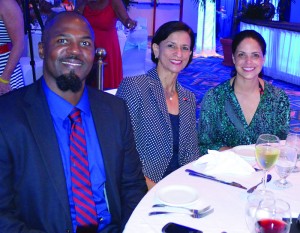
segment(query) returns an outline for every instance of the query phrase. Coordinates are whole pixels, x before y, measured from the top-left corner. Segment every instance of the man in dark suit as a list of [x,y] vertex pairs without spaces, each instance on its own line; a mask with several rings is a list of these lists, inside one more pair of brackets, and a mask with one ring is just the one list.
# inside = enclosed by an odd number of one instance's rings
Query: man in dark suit
[[[147,189],[136,149],[129,115],[125,104],[121,99],[106,93],[85,86],[85,79],[91,69],[94,58],[94,35],[87,21],[79,14],[72,12],[62,12],[46,22],[42,42],[39,47],[40,56],[44,59],[43,76],[40,80],[31,85],[3,96],[0,100],[0,233],[11,233],[20,232],[24,233],[107,232],[121,232],[135,207],[144,195]],[[77,211],[78,201],[75,197],[73,175],[74,162],[71,157],[72,152],[77,154],[70,147],[71,142],[70,135],[75,124],[69,116],[74,107],[80,112],[83,134],[86,141],[85,149],[88,155],[88,178],[90,182],[89,188],[92,192],[92,202],[97,224],[82,224],[78,219],[82,213]]]

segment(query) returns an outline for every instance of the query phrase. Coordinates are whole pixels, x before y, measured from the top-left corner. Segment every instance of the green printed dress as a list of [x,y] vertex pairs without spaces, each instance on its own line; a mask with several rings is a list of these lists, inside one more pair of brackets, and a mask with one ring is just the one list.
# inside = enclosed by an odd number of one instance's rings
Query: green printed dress
[[285,139],[289,131],[290,113],[290,106],[288,97],[284,91],[270,84],[265,81],[264,89],[257,109],[250,124],[248,125],[245,118],[238,101],[230,84],[230,80],[228,80],[214,88],[210,89],[205,95],[202,101],[200,116],[198,127],[198,132],[199,146],[201,154],[207,154],[207,149],[216,150],[224,146],[232,147],[240,145],[254,144],[260,134],[267,133],[276,135],[281,139]]

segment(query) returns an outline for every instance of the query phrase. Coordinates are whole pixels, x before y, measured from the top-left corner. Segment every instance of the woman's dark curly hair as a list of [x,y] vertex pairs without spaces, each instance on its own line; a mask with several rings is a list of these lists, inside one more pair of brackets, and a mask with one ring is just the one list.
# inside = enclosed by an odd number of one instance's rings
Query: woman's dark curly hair
[[158,58],[155,57],[154,52],[152,48],[152,46],[154,43],[158,45],[163,41],[171,34],[178,31],[184,31],[188,33],[190,37],[191,41],[191,45],[190,48],[191,54],[188,62],[187,65],[188,66],[192,60],[193,56],[193,51],[195,44],[195,38],[193,30],[186,24],[184,22],[178,21],[170,21],[160,26],[156,32],[152,39],[151,46],[151,59],[157,66],[158,62]]
[[[242,41],[247,38],[251,38],[255,40],[259,44],[263,54],[264,57],[266,53],[266,43],[263,37],[259,33],[254,30],[244,30],[235,35],[235,36],[232,42],[232,55],[234,55],[236,51],[237,48]],[[236,76],[237,72],[235,68],[235,66],[231,72],[231,77],[232,77]],[[263,77],[263,69],[259,74],[258,76],[261,78]]]

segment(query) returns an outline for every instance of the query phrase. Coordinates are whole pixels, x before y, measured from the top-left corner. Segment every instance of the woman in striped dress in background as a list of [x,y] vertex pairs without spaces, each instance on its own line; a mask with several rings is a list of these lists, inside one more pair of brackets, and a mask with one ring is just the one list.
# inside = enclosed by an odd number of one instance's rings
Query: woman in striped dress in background
[[0,95],[4,94],[14,89],[17,89],[24,86],[23,74],[19,62],[21,56],[24,48],[24,24],[22,12],[18,4],[15,0],[0,0]]

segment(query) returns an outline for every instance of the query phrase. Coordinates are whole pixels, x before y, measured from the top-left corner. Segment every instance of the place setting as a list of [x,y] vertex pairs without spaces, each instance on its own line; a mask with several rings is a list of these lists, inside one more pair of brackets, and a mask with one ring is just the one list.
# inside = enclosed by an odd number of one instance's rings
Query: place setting
[[[290,188],[293,184],[288,179],[290,174],[298,172],[297,161],[299,160],[300,150],[300,135],[289,133],[286,140],[280,140],[277,136],[269,134],[263,134],[258,137],[256,144],[238,146],[228,150],[220,152],[221,151],[208,150],[208,154],[204,155],[193,163],[193,169],[186,169],[185,171],[191,176],[207,179],[247,190],[247,193],[251,193],[258,188],[263,192],[265,191],[267,186],[273,190],[282,190]],[[260,181],[259,177],[262,172],[262,177]],[[269,173],[272,169],[272,174]]]
[[[290,174],[297,171],[297,167],[296,165],[298,156],[298,152],[297,145],[300,149],[300,138],[297,142],[298,135],[293,134],[289,134],[286,141],[280,140],[277,136],[268,134],[263,134],[259,136],[259,137],[254,147],[255,151],[254,152],[255,164],[253,167],[257,170],[261,169],[264,174],[262,180],[263,190],[266,190],[266,186],[268,182],[270,182],[272,178],[271,174],[267,174],[273,169],[274,170],[273,175],[275,173],[278,178],[274,178],[270,184],[270,188],[275,189],[285,189],[290,187],[293,185],[286,179]],[[295,143],[298,142],[298,144]]]
[[185,169],[185,171],[189,176],[202,178],[227,185],[244,190],[248,190],[248,187],[252,187],[255,183],[251,178],[255,172],[255,169],[250,164],[235,153],[233,151],[229,150],[221,152],[213,150],[209,150],[207,154],[201,157],[196,161],[194,162],[192,167],[188,169]]
[[256,165],[255,152],[255,145],[253,144],[249,145],[243,145],[237,146],[231,149],[234,153],[238,155],[246,161],[251,165],[254,166]]
[[[297,160],[297,148],[290,143],[280,141],[277,136],[268,134],[261,134],[259,137],[255,145],[255,153],[257,164],[263,171],[263,175],[262,180],[259,184],[263,185],[256,191],[257,185],[250,193],[248,189],[249,194],[247,198],[245,209],[245,218],[247,226],[250,232],[274,232],[287,233],[291,232],[292,217],[298,214],[291,211],[290,198],[286,198],[282,199],[282,195],[278,195],[277,190],[284,192],[285,189],[292,187],[292,183],[286,180],[286,179],[292,172],[295,167]],[[266,185],[273,177],[269,173],[272,168],[278,177],[272,184],[268,189]]]
[[[211,150],[207,154],[175,171],[162,180],[150,190],[148,194],[140,204],[134,214],[134,219],[128,227],[128,232],[132,232],[138,223],[145,232],[159,232],[170,223],[174,223],[206,232],[218,233],[223,232],[239,233],[244,232],[256,233],[269,232],[296,233],[294,223],[299,214],[299,173],[293,171],[297,158],[297,152],[291,146],[272,135],[261,135],[254,145],[241,146],[236,150],[231,149],[223,152]],[[288,184],[283,188],[277,187],[276,183],[285,183],[284,178]],[[238,154],[242,151],[245,152],[246,159]],[[275,211],[277,215],[271,215]],[[281,179],[280,173],[284,174]]]
[[167,215],[171,214],[188,215],[193,218],[202,218],[210,214],[214,211],[213,207],[200,198],[198,191],[194,188],[190,186],[186,185],[168,185],[161,188],[156,191],[156,199],[155,204],[152,205],[152,208],[148,215],[150,216],[159,215]]

